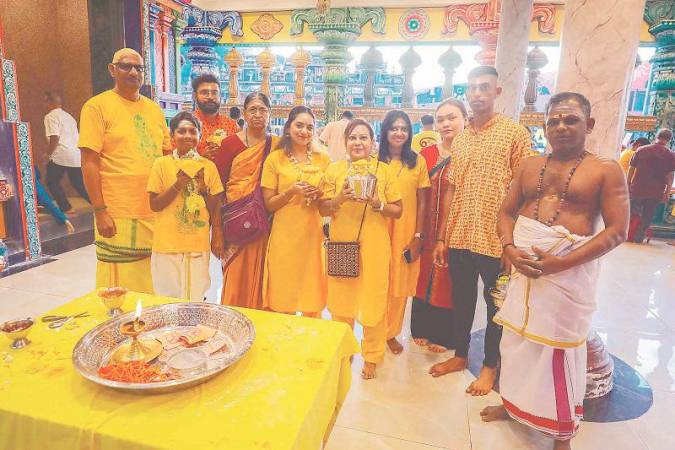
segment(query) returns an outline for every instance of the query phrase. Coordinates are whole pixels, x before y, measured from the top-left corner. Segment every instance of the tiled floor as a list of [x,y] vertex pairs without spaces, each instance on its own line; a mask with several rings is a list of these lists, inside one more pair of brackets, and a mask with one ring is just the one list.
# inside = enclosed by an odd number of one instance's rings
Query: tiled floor
[[[426,374],[430,365],[446,357],[433,354],[414,346],[407,331],[404,337],[405,352],[397,357],[388,353],[375,381],[362,381],[358,376],[362,363],[358,356],[355,360],[352,388],[327,445],[326,450],[421,450],[444,449],[504,450],[549,449],[551,442],[515,423],[481,423],[478,412],[486,405],[499,402],[496,393],[484,398],[467,397],[463,390],[473,377],[468,371],[435,379]],[[594,318],[594,325],[612,353],[624,360],[646,378],[654,390],[654,404],[646,414],[635,420],[616,423],[582,423],[581,430],[573,442],[574,449],[657,450],[675,448],[675,298],[675,248],[659,241],[646,245],[625,244],[605,258],[599,289],[599,308]],[[0,320],[40,314],[94,288],[94,249],[90,246],[58,256],[57,261],[0,280]],[[480,307],[473,329],[485,327],[484,306]],[[212,264],[214,286],[220,283],[218,264]],[[209,300],[218,298],[218,288],[209,291]]]

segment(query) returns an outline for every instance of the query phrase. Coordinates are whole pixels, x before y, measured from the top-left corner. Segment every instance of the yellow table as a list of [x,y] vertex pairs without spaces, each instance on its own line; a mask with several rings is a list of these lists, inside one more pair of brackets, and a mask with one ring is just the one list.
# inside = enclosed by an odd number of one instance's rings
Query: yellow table
[[[318,450],[329,433],[350,386],[351,376],[349,357],[360,349],[349,327],[340,323],[245,309],[238,309],[254,322],[257,334],[253,346],[242,359],[215,378],[199,386],[170,394],[143,396],[118,392],[87,381],[76,372],[71,361],[72,349],[81,336],[106,318],[104,308],[95,294],[91,293],[50,312],[61,315],[88,311],[93,317],[79,319],[59,330],[52,330],[38,320],[29,337],[33,343],[21,350],[9,350],[9,341],[3,338],[0,349],[0,449],[25,450],[81,450],[85,449],[120,450],[170,449],[175,450],[228,450],[279,449]],[[177,300],[141,294],[129,294],[123,310],[131,311],[139,296],[145,306],[166,303]]]

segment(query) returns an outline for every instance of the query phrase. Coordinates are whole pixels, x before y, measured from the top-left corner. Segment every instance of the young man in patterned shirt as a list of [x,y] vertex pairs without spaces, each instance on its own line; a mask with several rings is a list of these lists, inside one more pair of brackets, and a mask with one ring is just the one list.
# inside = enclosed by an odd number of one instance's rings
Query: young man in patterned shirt
[[502,330],[492,320],[497,310],[490,294],[502,269],[502,247],[496,231],[497,213],[516,169],[522,159],[532,154],[529,134],[526,128],[503,115],[495,112],[495,101],[502,91],[498,84],[498,73],[493,67],[481,66],[470,71],[468,78],[467,100],[474,114],[470,124],[453,142],[451,152],[453,159],[448,176],[450,187],[442,196],[441,217],[445,218],[446,227],[440,227],[434,252],[435,264],[445,265],[444,250],[448,248],[449,270],[453,283],[453,299],[455,314],[454,334],[457,347],[454,357],[431,367],[430,373],[435,377],[463,370],[467,367],[469,345],[477,300],[478,276],[483,280],[483,296],[487,305],[487,329],[485,335],[485,356],[479,377],[465,391],[475,396],[484,395],[490,392],[496,380],[499,360],[499,346]]

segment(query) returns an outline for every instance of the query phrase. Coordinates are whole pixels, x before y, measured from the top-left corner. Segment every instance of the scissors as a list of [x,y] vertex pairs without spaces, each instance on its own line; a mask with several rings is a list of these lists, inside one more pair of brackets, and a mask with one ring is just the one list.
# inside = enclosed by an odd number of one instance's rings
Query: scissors
[[54,329],[62,327],[66,323],[72,319],[84,317],[89,317],[89,313],[85,311],[76,315],[67,316],[49,315],[42,317],[42,322],[51,322],[48,326],[49,328]]

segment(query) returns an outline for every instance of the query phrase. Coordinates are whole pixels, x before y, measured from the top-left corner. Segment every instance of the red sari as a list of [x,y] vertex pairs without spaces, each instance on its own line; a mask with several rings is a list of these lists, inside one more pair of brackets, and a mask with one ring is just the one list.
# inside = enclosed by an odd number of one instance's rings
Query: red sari
[[[436,144],[423,148],[420,153],[426,161],[431,181],[431,188],[428,192],[429,213],[426,217],[423,234],[427,237],[429,243],[423,247],[420,257],[420,273],[415,297],[412,306],[411,329],[413,337],[426,339],[431,343],[441,345],[447,348],[452,348],[452,283],[448,267],[439,267],[433,264],[433,250],[438,229],[444,225],[439,211],[440,198],[449,185],[447,176],[450,166],[450,158],[442,159]],[[446,262],[448,257],[446,252]]]

